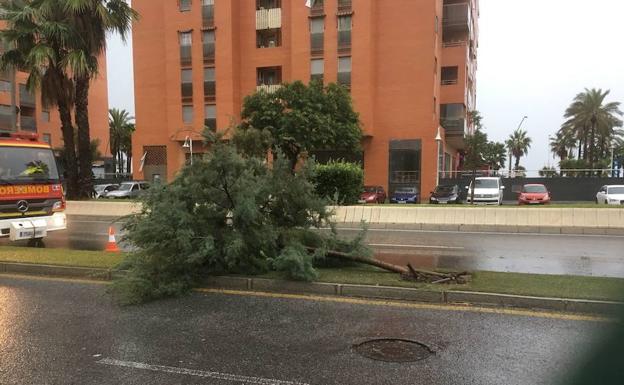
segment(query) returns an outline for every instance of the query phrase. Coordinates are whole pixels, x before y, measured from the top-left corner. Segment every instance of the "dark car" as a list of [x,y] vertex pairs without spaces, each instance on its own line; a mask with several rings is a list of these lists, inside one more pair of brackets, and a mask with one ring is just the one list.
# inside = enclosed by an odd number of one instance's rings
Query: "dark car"
[[390,203],[412,203],[414,204],[419,202],[419,190],[415,187],[398,187],[394,192],[390,198]]
[[551,199],[550,193],[546,187],[542,184],[525,184],[522,189],[518,196],[518,205],[531,204],[546,204],[550,203]]
[[458,204],[462,203],[460,196],[460,188],[456,185],[439,185],[431,194],[429,202],[431,204],[442,204],[453,203]]
[[387,197],[385,191],[382,186],[365,186],[364,191],[360,194],[360,198],[359,203],[384,203]]

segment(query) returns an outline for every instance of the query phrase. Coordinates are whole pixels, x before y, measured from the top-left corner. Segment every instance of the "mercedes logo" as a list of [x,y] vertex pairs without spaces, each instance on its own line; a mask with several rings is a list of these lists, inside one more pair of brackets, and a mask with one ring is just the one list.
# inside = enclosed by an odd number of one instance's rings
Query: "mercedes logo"
[[21,200],[17,202],[17,210],[22,213],[26,213],[28,211],[29,207],[28,202],[24,200]]

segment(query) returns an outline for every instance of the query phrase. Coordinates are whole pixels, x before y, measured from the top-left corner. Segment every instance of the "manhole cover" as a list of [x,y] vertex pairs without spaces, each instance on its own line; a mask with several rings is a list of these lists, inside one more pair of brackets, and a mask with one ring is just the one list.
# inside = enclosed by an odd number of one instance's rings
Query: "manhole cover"
[[375,339],[354,345],[354,350],[359,354],[365,357],[376,360],[390,362],[412,362],[422,360],[435,353],[427,346],[418,342],[404,339]]

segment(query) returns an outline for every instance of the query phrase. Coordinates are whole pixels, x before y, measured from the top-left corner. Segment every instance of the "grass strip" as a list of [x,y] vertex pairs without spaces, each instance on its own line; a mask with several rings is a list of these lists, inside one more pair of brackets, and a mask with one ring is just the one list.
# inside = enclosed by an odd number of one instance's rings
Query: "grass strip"
[[103,268],[112,268],[121,262],[124,257],[124,253],[109,253],[102,251],[91,251],[60,249],[34,248],[7,246],[0,246],[0,261],[7,262],[42,264],[82,267]]
[[[374,267],[364,266],[320,268],[318,282],[388,286],[414,288],[437,291],[458,290],[544,297],[586,299],[597,300],[624,301],[624,279],[614,278],[513,273],[477,271],[473,273],[472,281],[464,285],[427,284],[404,280],[397,274],[388,272]],[[99,268],[112,268],[121,262],[124,257],[123,253],[116,254],[99,251],[90,251],[0,246],[0,261],[11,262]],[[284,275],[276,271],[256,277],[261,278],[283,279]]]

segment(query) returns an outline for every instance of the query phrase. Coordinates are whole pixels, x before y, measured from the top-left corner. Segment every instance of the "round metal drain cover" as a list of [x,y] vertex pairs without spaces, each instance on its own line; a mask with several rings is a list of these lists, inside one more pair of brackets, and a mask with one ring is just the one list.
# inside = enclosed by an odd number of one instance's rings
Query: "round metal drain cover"
[[421,343],[414,341],[402,339],[375,339],[354,345],[354,350],[359,354],[365,357],[376,360],[390,362],[412,362],[422,360],[435,353],[429,347]]

